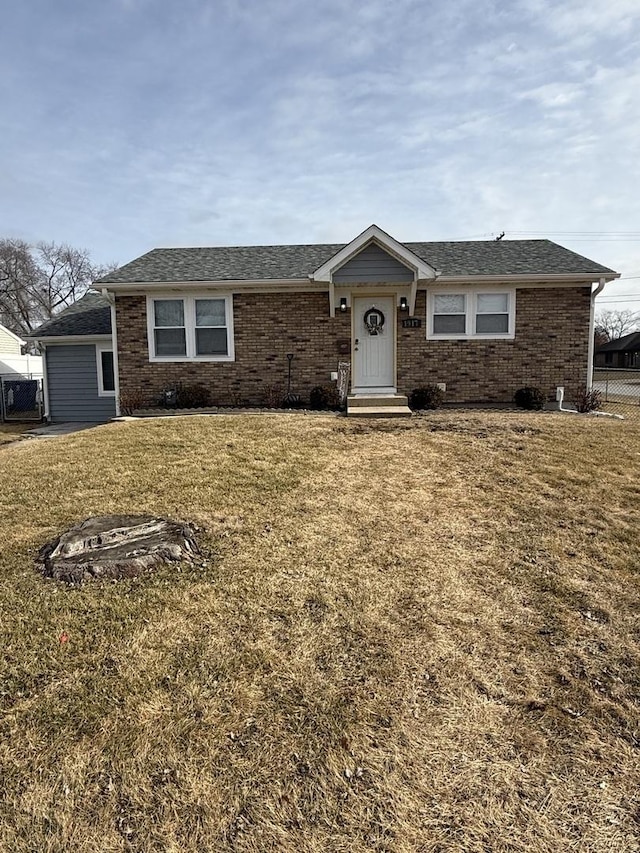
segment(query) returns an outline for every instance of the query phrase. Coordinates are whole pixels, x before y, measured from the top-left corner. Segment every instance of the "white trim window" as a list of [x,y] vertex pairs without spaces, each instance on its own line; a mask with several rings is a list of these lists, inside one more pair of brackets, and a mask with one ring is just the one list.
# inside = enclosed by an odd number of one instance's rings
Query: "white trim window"
[[232,294],[197,293],[188,295],[162,294],[147,297],[147,317],[149,352],[150,361],[176,362],[185,361],[234,361],[233,317]]
[[470,289],[463,291],[431,291],[427,297],[427,338],[447,340],[482,339],[513,339],[515,335],[515,290],[485,290]]
[[98,397],[115,397],[115,380],[114,359],[113,350],[111,344],[96,344],[96,361],[98,392]]

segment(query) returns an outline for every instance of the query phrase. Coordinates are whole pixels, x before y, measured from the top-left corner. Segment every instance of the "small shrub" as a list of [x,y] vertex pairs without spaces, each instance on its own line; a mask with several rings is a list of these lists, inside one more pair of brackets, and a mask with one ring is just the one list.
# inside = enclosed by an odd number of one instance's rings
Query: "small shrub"
[[205,386],[198,383],[193,385],[180,385],[176,391],[176,404],[178,408],[201,408],[211,406],[211,395],[210,390]]
[[277,408],[281,406],[283,398],[283,390],[281,385],[275,384],[265,385],[262,393],[263,405],[268,408]]
[[409,395],[408,402],[409,408],[416,411],[439,408],[442,404],[444,399],[444,392],[436,385],[430,385],[412,390]]
[[164,388],[158,400],[158,405],[162,408],[176,408],[177,404],[177,389],[174,387],[171,388]]
[[577,389],[575,400],[576,410],[581,413],[586,413],[600,409],[602,404],[602,397],[600,392],[594,389],[589,390],[586,386],[582,385]]
[[310,390],[309,406],[313,410],[337,410],[341,408],[341,403],[339,394],[337,388],[333,386],[316,386]]
[[291,393],[287,393],[282,400],[281,405],[282,408],[296,409],[300,409],[304,408],[304,400],[300,395]]
[[134,411],[143,408],[145,402],[143,392],[139,389],[130,389],[125,391],[121,391],[119,395],[119,400],[120,410],[123,415],[132,415]]
[[544,395],[540,388],[532,386],[527,386],[517,390],[514,396],[514,400],[517,406],[523,409],[530,410],[542,410],[545,400]]

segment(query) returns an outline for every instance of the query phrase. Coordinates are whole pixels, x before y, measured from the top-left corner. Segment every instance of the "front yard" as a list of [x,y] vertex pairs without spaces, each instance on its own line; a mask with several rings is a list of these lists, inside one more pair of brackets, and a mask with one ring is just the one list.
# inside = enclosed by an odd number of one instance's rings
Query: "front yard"
[[37,422],[21,422],[19,423],[0,423],[0,446],[19,440],[25,432],[39,425]]
[[[625,853],[640,849],[640,670],[638,501],[640,497],[640,424],[548,414],[446,412],[407,421],[364,421],[295,415],[189,417],[113,424],[55,440],[18,442],[0,452],[0,600],[2,627],[0,766],[0,850],[15,851],[386,851],[601,851]],[[70,588],[36,575],[32,562],[40,544],[90,514],[155,513],[200,524],[203,561],[132,580]]]

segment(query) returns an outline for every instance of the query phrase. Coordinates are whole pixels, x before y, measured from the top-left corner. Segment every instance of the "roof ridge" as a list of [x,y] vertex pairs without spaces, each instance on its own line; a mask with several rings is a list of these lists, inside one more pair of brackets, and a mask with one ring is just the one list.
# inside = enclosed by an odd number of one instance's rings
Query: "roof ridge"
[[259,244],[237,245],[203,246],[191,246],[183,247],[177,246],[157,247],[144,254],[149,254],[156,251],[187,251],[217,249],[245,249],[249,248],[262,249],[266,249],[299,248],[344,246],[349,244],[343,243],[294,243],[292,244]]
[[[141,255],[136,260],[154,252],[163,251],[198,251],[205,250],[266,249],[308,248],[331,247],[344,247],[350,243],[324,242],[317,243],[287,243],[265,244],[214,245],[198,246],[157,246]],[[446,245],[453,244],[482,245],[489,245],[494,243],[502,245],[521,243],[548,243],[567,248],[546,238],[523,238],[511,239],[507,238],[499,241],[494,239],[476,240],[453,239],[449,240],[396,240],[403,245]]]

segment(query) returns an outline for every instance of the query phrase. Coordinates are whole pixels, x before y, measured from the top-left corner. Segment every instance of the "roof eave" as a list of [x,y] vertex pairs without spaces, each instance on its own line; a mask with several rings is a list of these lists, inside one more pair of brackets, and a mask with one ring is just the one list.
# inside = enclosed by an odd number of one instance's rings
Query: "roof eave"
[[109,292],[179,289],[225,289],[229,290],[258,289],[277,287],[294,291],[300,289],[324,290],[322,281],[314,284],[308,277],[292,279],[259,279],[205,280],[169,281],[145,281],[105,282],[102,287]]
[[523,274],[460,275],[450,276],[445,275],[439,276],[436,283],[441,284],[447,284],[468,283],[469,281],[490,283],[507,281],[513,283],[535,283],[544,282],[569,284],[579,282],[587,284],[596,282],[602,279],[608,282],[620,278],[620,273],[595,271],[593,272],[542,274],[535,274],[531,273]]
[[59,343],[90,343],[96,341],[112,340],[112,333],[105,333],[103,334],[62,335],[33,335],[27,336],[27,340],[33,342],[46,344]]
[[[276,278],[217,280],[144,281],[104,282],[103,289],[110,292],[120,292],[165,290],[176,289],[257,290],[275,288],[294,292],[298,290],[326,290],[331,281],[316,278],[314,272],[305,278],[285,279]],[[620,273],[595,271],[590,272],[551,274],[492,274],[436,275],[418,276],[418,281],[422,283],[457,284],[471,281],[491,283],[504,281],[515,282],[536,282],[547,281],[557,283],[568,282],[580,282],[591,283],[601,280],[610,281],[620,278]]]

